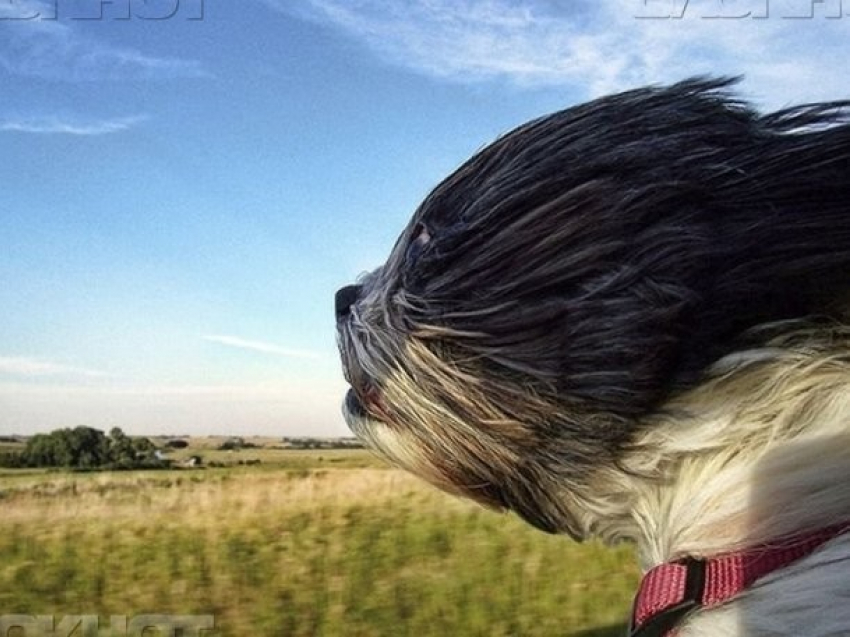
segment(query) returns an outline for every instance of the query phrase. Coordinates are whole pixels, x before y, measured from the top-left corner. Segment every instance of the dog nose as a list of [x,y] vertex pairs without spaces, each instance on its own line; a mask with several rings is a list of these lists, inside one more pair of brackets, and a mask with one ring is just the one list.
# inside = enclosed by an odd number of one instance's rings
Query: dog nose
[[342,288],[336,292],[335,299],[335,311],[337,319],[343,319],[349,315],[351,306],[355,304],[359,298],[362,290],[362,285],[350,285]]

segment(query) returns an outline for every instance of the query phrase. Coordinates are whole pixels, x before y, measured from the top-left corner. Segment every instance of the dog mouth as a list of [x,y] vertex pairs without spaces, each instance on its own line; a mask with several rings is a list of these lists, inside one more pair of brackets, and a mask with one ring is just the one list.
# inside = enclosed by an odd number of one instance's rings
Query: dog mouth
[[390,421],[379,389],[373,385],[369,384],[365,385],[357,389],[353,387],[349,389],[345,396],[344,403],[345,411],[351,416],[361,419],[370,419],[380,421],[385,423]]
[[347,391],[344,401],[344,405],[346,413],[357,418],[366,418],[370,416],[364,405],[363,402],[353,388],[352,388]]
[[364,308],[361,298],[363,294],[363,285],[345,287],[338,293],[335,301],[337,320],[337,340],[341,358],[343,374],[349,386],[343,402],[343,411],[351,429],[353,422],[362,427],[368,421],[377,421],[387,424],[391,421],[383,391],[373,374],[368,373],[361,361],[368,354],[371,333],[366,322],[361,318]]

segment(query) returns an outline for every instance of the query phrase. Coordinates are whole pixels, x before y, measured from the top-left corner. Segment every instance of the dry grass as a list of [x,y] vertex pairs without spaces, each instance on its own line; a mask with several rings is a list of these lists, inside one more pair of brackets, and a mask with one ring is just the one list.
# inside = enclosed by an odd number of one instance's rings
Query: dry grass
[[531,530],[514,518],[491,513],[436,492],[403,473],[387,469],[275,470],[253,469],[112,474],[32,474],[0,478],[0,613],[133,615],[139,613],[215,614],[218,636],[365,635],[569,635],[623,621],[637,574],[628,550],[613,551],[594,544],[581,546]]

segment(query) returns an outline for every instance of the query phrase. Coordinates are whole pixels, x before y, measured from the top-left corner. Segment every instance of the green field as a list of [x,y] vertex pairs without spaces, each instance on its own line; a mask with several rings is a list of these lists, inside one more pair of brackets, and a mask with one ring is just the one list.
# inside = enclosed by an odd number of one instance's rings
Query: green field
[[[490,512],[442,494],[356,450],[310,451],[240,450],[235,457],[262,460],[260,465],[208,469],[82,474],[9,469],[0,474],[0,614],[61,615],[214,614],[217,636],[309,636],[580,635],[599,637],[621,634],[638,573],[628,548],[613,550],[592,543],[580,545],[535,531],[513,517]],[[234,458],[212,450],[204,457]]]

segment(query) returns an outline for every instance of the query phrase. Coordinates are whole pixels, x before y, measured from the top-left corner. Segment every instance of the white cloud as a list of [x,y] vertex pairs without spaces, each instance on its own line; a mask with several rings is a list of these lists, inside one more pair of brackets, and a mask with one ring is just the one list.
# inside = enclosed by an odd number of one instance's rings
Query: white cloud
[[[746,75],[746,93],[764,104],[774,106],[794,102],[847,96],[850,91],[850,80],[835,81],[842,76],[834,70],[846,57],[846,25],[850,17],[834,21],[818,15],[813,20],[788,20],[779,8],[766,19],[709,19],[705,16],[735,13],[717,0],[691,0],[683,19],[637,19],[647,13],[645,0],[579,0],[564,4],[542,0],[294,0],[262,0],[278,10],[333,26],[366,45],[385,61],[440,79],[463,82],[502,79],[520,86],[568,86],[589,97],[642,84],[666,82],[697,74]],[[669,4],[678,15],[685,0],[654,0],[655,6]]]
[[109,134],[124,131],[145,120],[146,116],[135,116],[87,121],[57,116],[31,116],[29,117],[9,117],[0,119],[0,131],[39,134],[60,134],[82,136],[91,136]]
[[32,15],[53,15],[56,9],[41,0],[18,0],[10,5],[0,4],[0,68],[15,75],[67,81],[114,80],[205,76],[205,72],[197,61],[148,55],[136,49],[112,45],[84,34],[76,23],[51,19],[7,19]]
[[223,335],[213,335],[202,335],[203,340],[220,344],[229,347],[247,350],[262,353],[292,358],[307,359],[318,359],[322,358],[320,353],[308,350],[288,348],[274,344],[253,340],[249,340],[238,337]]
[[107,376],[104,372],[52,362],[41,359],[26,357],[0,357],[0,375],[5,375],[30,378],[51,377],[61,376],[65,377],[100,378]]

